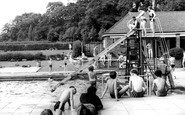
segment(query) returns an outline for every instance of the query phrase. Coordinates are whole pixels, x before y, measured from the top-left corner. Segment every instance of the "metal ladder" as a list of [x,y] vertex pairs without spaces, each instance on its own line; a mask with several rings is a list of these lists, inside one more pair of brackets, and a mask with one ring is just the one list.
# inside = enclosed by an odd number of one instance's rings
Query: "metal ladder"
[[[163,37],[159,39],[161,39],[161,45],[164,46],[164,49],[163,49],[165,53],[167,53],[166,57],[167,56],[168,59],[170,57],[169,53],[168,46],[164,37]],[[168,76],[169,81],[171,88],[175,88],[174,82],[172,77],[171,72]],[[156,23],[157,21],[158,28],[161,34],[162,33],[163,35],[163,31],[160,20],[158,19],[160,18],[156,18]],[[167,66],[169,67],[170,66],[167,61]]]

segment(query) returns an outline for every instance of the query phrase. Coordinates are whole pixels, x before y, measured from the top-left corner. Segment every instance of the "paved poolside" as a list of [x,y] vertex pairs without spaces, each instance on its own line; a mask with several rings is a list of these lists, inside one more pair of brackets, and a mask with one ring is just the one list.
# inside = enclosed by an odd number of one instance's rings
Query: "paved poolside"
[[[104,109],[98,114],[103,115],[184,115],[185,113],[185,96],[183,95],[169,95],[171,96],[163,97],[157,97],[153,96],[141,98],[124,98],[117,102],[115,100],[109,99],[104,99],[102,100],[104,107]],[[0,103],[0,115],[40,115],[41,111],[46,108],[49,108],[53,110],[53,105],[55,104],[51,102],[51,97],[49,96],[37,96],[35,97],[9,97],[1,98]],[[69,110],[63,115],[69,115],[71,114],[76,115],[76,112],[70,113]],[[77,106],[79,102],[74,102],[76,103],[75,105]],[[65,108],[68,109],[68,107]],[[77,100],[79,99],[74,99]]]
[[[52,110],[53,112],[53,107],[54,103],[58,98],[58,97],[62,91],[62,86],[53,93],[50,92],[50,87],[47,81],[30,81],[28,82],[24,81],[20,81],[18,82],[0,82],[0,115],[40,115],[41,111],[48,108]],[[104,99],[102,99],[103,105],[104,105],[104,109],[98,113],[101,115],[185,115],[185,95],[173,93],[168,96],[164,97],[159,97],[151,96],[140,98],[130,98],[126,97],[117,102],[113,99],[110,99],[109,95],[106,95]],[[77,86],[77,90],[78,90],[77,94],[75,96],[75,104],[76,108],[79,103],[79,98],[80,92],[84,92],[85,91],[84,87],[86,87],[85,85],[77,80],[78,81],[70,81],[69,83],[74,85]],[[185,80],[184,73],[185,75],[185,70],[179,69],[176,73],[177,79],[174,80],[175,84],[181,85],[185,86]],[[74,112],[70,113],[67,105],[65,109],[69,111],[67,111],[62,115],[76,115],[76,112]],[[99,95],[101,91],[101,89],[100,88],[98,91]]]

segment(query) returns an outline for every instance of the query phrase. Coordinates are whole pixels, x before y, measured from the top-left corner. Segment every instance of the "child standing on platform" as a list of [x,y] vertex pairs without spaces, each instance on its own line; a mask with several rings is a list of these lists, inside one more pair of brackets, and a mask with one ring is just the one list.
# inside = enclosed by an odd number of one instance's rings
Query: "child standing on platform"
[[148,8],[149,19],[150,21],[150,27],[153,34],[154,37],[155,35],[155,29],[154,24],[156,15],[155,12],[151,7],[150,5]]

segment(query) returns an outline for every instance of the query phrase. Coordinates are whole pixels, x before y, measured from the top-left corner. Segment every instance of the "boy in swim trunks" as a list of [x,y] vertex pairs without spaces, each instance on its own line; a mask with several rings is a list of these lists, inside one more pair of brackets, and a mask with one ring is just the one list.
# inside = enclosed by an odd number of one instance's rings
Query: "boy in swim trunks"
[[125,94],[129,87],[128,85],[124,87],[121,85],[117,86],[118,82],[117,84],[117,74],[115,71],[111,71],[113,72],[110,72],[110,79],[108,79],[106,84],[105,89],[101,97],[102,99],[107,91],[108,89],[111,97],[111,98],[115,98],[117,102],[119,97],[120,99],[122,95]]
[[157,77],[158,78],[153,81],[152,90],[156,96],[166,96],[168,91],[168,85],[166,84],[166,80],[162,78],[162,71],[160,70],[156,70],[154,74],[157,76]]
[[130,90],[130,95],[133,97],[143,97],[145,93],[146,89],[146,86],[144,81],[142,77],[138,76],[138,71],[136,69],[132,69],[130,72],[131,77],[130,78],[129,83],[129,87],[131,91]]
[[96,87],[97,76],[95,72],[94,73],[94,68],[95,67],[91,66],[87,69],[89,70],[88,74],[89,78],[89,81],[91,85],[92,86]]
[[73,97],[75,93],[76,95],[76,91],[77,92],[75,87],[74,86],[70,86],[70,87],[64,90],[61,95],[59,100],[54,106],[54,111],[57,110],[56,115],[62,115],[62,111],[64,111],[65,105],[67,101],[70,107],[71,107],[71,111],[75,110],[74,109],[74,102]]

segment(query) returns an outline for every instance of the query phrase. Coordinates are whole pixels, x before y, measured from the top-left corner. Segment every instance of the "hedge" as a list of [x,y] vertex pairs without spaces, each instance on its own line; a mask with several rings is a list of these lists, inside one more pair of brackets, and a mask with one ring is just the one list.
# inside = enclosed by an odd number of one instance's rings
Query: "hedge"
[[0,44],[0,50],[7,51],[17,51],[32,50],[46,50],[51,49],[64,50],[68,50],[68,46],[69,48],[68,44],[60,43],[45,43],[41,44]]
[[0,61],[23,61],[21,60],[25,59],[29,61],[34,60],[45,60],[46,58],[46,56],[41,53],[33,54],[31,54],[27,53],[29,54],[15,53],[8,53],[6,54],[0,54]]
[[47,55],[47,56],[42,54],[41,52],[34,54],[26,53],[28,54],[22,53],[12,53],[0,54],[0,61],[20,61],[25,60],[29,61],[36,60],[48,60],[49,56],[50,58],[51,56],[52,60],[63,60],[66,55],[60,54],[51,55]]

